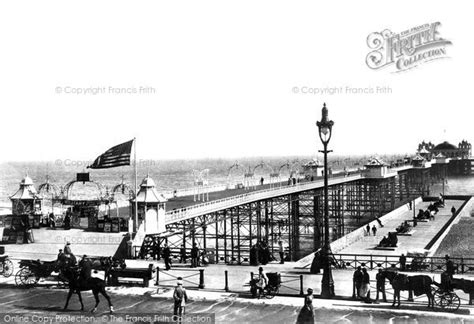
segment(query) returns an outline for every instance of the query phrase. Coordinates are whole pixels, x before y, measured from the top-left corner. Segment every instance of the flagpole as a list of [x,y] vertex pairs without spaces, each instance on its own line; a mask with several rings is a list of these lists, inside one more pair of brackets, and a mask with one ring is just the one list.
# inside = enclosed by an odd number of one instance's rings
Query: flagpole
[[136,152],[136,138],[134,138],[134,167],[135,175],[134,179],[135,183],[135,204],[134,223],[134,233],[137,233],[138,229],[138,205],[137,201],[138,197],[137,198],[138,193],[137,180],[137,171]]

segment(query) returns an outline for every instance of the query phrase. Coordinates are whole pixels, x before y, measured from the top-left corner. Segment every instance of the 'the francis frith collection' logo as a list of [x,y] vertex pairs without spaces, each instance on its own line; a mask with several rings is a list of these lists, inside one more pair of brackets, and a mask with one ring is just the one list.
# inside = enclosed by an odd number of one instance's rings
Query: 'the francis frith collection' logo
[[394,33],[387,29],[381,32],[375,32],[370,34],[367,38],[367,44],[372,51],[366,56],[366,63],[370,69],[380,69],[384,67],[394,66],[395,73],[413,68],[423,63],[434,60],[447,57],[446,46],[453,43],[440,37],[439,32],[440,22],[430,23],[415,27],[400,33]]

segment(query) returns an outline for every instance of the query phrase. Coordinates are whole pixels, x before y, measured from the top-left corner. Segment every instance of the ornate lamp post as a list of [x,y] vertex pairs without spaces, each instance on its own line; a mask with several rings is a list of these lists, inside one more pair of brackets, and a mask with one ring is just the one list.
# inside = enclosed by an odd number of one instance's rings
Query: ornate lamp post
[[322,117],[321,121],[315,122],[319,130],[319,136],[325,149],[321,151],[324,155],[324,245],[322,251],[323,273],[321,295],[324,298],[330,298],[334,296],[334,283],[331,270],[331,259],[330,261],[331,254],[329,234],[329,225],[328,202],[328,190],[327,153],[332,152],[327,150],[327,146],[331,138],[333,122],[328,119],[328,111],[325,102],[322,109]]

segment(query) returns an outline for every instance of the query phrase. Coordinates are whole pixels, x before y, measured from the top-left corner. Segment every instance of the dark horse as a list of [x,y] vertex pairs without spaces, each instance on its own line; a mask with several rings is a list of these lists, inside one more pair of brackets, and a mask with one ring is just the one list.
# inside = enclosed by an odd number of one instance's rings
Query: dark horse
[[454,289],[458,289],[463,291],[464,292],[469,294],[469,305],[472,305],[472,302],[474,298],[474,281],[463,279],[457,278],[453,278],[451,281],[451,288]]
[[382,272],[384,278],[388,279],[394,290],[394,298],[392,306],[396,306],[395,305],[398,298],[398,303],[397,307],[401,306],[400,305],[400,290],[409,290],[409,300],[413,300],[413,292],[417,296],[421,295],[426,294],[428,298],[428,307],[434,307],[434,299],[431,287],[432,284],[438,286],[440,285],[426,275],[422,275],[408,276],[404,274],[400,274],[394,271],[386,270]]
[[78,295],[81,306],[81,310],[84,310],[84,306],[82,300],[81,291],[87,291],[92,290],[96,303],[94,307],[90,312],[95,312],[99,303],[99,292],[107,299],[109,305],[110,313],[114,312],[113,311],[113,306],[105,288],[106,286],[105,281],[98,278],[91,277],[87,279],[81,278],[79,270],[81,270],[77,267],[70,267],[63,270],[63,274],[67,279],[69,287],[68,295],[64,309],[67,309],[69,301],[71,297],[74,292]]

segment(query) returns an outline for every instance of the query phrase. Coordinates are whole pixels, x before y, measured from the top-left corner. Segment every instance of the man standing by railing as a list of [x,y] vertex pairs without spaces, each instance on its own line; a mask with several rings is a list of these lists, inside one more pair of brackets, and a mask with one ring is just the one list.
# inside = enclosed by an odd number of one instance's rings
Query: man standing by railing
[[194,242],[193,247],[191,250],[191,267],[194,268],[199,266],[198,262],[199,252],[199,247],[198,249],[196,242],[195,244]]
[[362,273],[361,266],[358,266],[356,270],[353,275],[354,290],[353,294],[353,298],[359,299],[360,297],[360,292],[362,284],[363,275]]
[[376,277],[376,301],[380,300],[379,299],[379,292],[382,294],[383,302],[387,302],[385,290],[385,277],[382,272],[382,269],[379,269],[377,274]]
[[165,265],[166,270],[170,270],[171,266],[170,268],[171,262],[170,258],[171,256],[171,252],[169,247],[167,243],[165,243],[163,250],[162,255],[164,259]]

